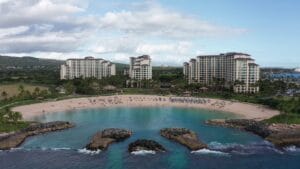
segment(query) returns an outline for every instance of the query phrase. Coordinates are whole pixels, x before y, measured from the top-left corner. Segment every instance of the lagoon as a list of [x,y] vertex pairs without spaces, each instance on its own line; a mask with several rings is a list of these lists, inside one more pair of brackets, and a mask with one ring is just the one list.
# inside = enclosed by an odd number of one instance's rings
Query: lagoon
[[[86,168],[91,169],[95,168],[120,169],[142,168],[146,169],[154,168],[179,169],[200,168],[211,169],[215,168],[222,169],[242,168],[247,169],[259,168],[266,169],[300,169],[300,152],[296,148],[290,147],[284,150],[279,150],[275,148],[269,143],[257,136],[250,133],[244,132],[238,130],[206,125],[204,121],[209,119],[224,118],[238,118],[238,116],[228,113],[200,109],[165,107],[114,107],[112,108],[90,109],[77,110],[53,113],[46,115],[35,117],[35,120],[43,122],[62,120],[70,121],[76,123],[76,127],[65,131],[50,133],[29,138],[19,149],[0,152],[0,164],[6,169],[38,169],[43,168],[52,169],[56,168],[77,169]],[[93,134],[102,129],[111,127],[118,128],[125,128],[133,131],[133,136],[123,142],[111,145],[108,150],[91,154],[83,149],[90,139]],[[202,151],[192,152],[180,145],[164,138],[159,135],[159,130],[165,127],[184,127],[195,131],[201,140],[209,145],[210,149]],[[150,154],[140,154],[136,155],[130,154],[127,150],[129,143],[141,138],[152,139],[163,145],[168,151],[164,153]]]

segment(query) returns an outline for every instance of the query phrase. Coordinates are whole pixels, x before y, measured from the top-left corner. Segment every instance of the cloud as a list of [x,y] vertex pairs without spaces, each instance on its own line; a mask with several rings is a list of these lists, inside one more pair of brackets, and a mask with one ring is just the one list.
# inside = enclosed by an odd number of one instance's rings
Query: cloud
[[18,26],[20,27],[6,28],[0,28],[0,38],[4,38],[3,37],[16,35],[24,32],[28,30],[29,28],[26,26]]
[[68,3],[64,3],[60,1],[50,0],[25,0],[27,1],[19,0],[9,0],[0,3],[0,49],[0,53],[31,53],[40,51],[49,52],[72,52],[77,50],[92,34],[95,29],[94,23],[95,18],[90,16],[76,16],[76,15],[85,11],[85,9],[77,6],[77,1],[67,0]]
[[198,39],[209,37],[215,38],[239,35],[245,32],[245,29],[227,27],[218,25],[204,20],[196,16],[189,15],[168,9],[153,1],[126,4],[124,8],[124,1],[107,12],[100,13],[95,12],[91,13],[88,7],[92,5],[93,1],[77,0],[0,0],[0,53],[26,55],[31,55],[45,58],[65,58],[73,56],[81,56],[93,54],[97,57],[110,58],[115,61],[119,61],[128,62],[128,57],[144,54],[150,54],[155,62],[160,63],[174,63],[178,64],[188,57],[194,56],[196,52],[195,43]]
[[138,46],[138,39],[134,37],[128,37],[124,36],[126,37],[110,38],[105,38],[101,40],[98,41],[97,45],[91,47],[91,51],[98,54],[117,53],[133,53],[136,49],[137,44]]
[[200,19],[196,17],[191,16],[168,10],[162,7],[156,3],[147,3],[146,2],[147,6],[141,8],[141,10],[138,9],[134,11],[126,10],[114,12],[107,12],[104,16],[100,18],[100,28],[108,30],[112,30],[121,31],[128,34],[147,35],[158,36],[162,36],[166,38],[190,38],[209,37],[224,36],[240,34],[245,32],[245,29],[241,29],[226,27],[219,26]]
[[189,50],[191,50],[191,43],[187,42],[177,42],[179,43],[159,44],[142,44],[136,47],[136,53],[143,54],[180,54],[184,54],[188,53]]

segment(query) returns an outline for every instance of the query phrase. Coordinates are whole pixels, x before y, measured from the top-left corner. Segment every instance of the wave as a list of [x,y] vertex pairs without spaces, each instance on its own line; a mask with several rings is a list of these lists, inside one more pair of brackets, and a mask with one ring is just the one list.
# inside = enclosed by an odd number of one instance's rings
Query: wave
[[289,147],[285,147],[284,150],[288,152],[300,152],[300,148],[298,148],[295,146],[287,146]]
[[256,142],[248,144],[243,145],[245,144],[231,143],[226,143],[212,142],[208,144],[209,149],[212,150],[217,151],[221,151],[227,153],[237,154],[242,155],[248,155],[260,153],[272,153],[277,152],[275,153],[283,154],[283,152],[276,148],[272,143],[265,141],[263,142]]
[[58,151],[61,150],[71,150],[71,148],[63,147],[59,148],[50,148],[50,150]]
[[95,151],[92,151],[85,148],[82,149],[78,149],[79,154],[80,153],[92,155],[96,155],[100,153],[102,151],[99,149]]
[[12,148],[7,151],[12,152],[23,150],[25,149],[19,147],[17,148]]
[[208,154],[222,156],[230,156],[229,153],[227,153],[219,151],[206,149],[199,149],[201,150],[191,151],[192,154]]
[[140,151],[135,151],[131,152],[131,154],[136,155],[143,155],[152,154],[156,154],[156,152],[152,150],[138,150]]

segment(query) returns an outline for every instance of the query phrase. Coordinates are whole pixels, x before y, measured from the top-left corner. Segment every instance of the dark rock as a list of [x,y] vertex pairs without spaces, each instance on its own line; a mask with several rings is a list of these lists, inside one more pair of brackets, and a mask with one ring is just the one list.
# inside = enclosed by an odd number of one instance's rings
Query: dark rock
[[86,147],[89,150],[95,151],[101,149],[99,150],[103,150],[107,148],[110,144],[114,142],[118,142],[124,140],[128,138],[132,135],[132,132],[128,130],[124,129],[111,128],[107,129],[106,129],[100,132],[97,132],[93,137],[91,141]]
[[270,135],[265,139],[271,142],[275,145],[279,147],[284,147],[293,145],[299,147],[300,147],[300,125],[296,125],[280,124],[271,124],[273,125],[269,125],[268,129],[270,130]]
[[263,138],[273,143],[275,146],[282,147],[294,145],[299,147],[300,145],[300,125],[277,124],[274,124],[270,125],[261,121],[250,120],[246,119],[233,119],[231,120],[209,120],[205,123],[212,125],[215,125],[224,127],[228,127],[241,129],[246,131],[251,132],[262,137]]
[[157,152],[163,152],[167,150],[161,145],[157,142],[152,140],[140,139],[134,142],[129,144],[128,151],[130,152],[144,150],[149,150]]
[[73,127],[75,125],[69,122],[59,121],[55,121],[57,122],[41,123],[33,123],[28,127],[23,130],[20,131],[7,136],[3,137],[0,138],[0,150],[5,150],[18,147],[20,145],[25,141],[27,137],[45,133],[48,132],[56,131],[65,129]]
[[166,128],[161,130],[160,129],[160,134],[164,137],[168,139],[173,140],[185,146],[191,150],[197,150],[205,148],[207,148],[207,145],[201,142],[198,138],[196,133],[188,129],[182,128]]

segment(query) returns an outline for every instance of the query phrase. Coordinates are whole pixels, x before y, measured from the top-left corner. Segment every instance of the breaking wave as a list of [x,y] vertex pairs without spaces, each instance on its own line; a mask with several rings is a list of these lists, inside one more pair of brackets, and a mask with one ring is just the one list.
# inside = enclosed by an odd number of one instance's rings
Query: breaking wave
[[230,154],[219,151],[206,149],[205,149],[199,149],[201,150],[191,151],[192,154],[209,154],[213,155],[226,156],[230,156],[228,155]]
[[277,152],[275,153],[283,154],[283,152],[275,147],[269,142],[265,141],[263,142],[257,142],[249,144],[243,145],[244,144],[230,143],[226,143],[212,142],[208,144],[210,150],[219,151],[232,154],[247,155],[263,153],[272,153]]
[[300,152],[300,148],[298,148],[295,146],[287,146],[289,147],[285,147],[284,150],[288,152]]
[[156,154],[156,152],[151,150],[138,150],[140,151],[135,151],[131,152],[131,154],[136,155],[143,155],[152,154]]
[[83,149],[78,149],[78,152],[84,154],[92,155],[96,155],[100,153],[102,151],[100,149],[95,151],[93,151],[89,150],[85,148]]

